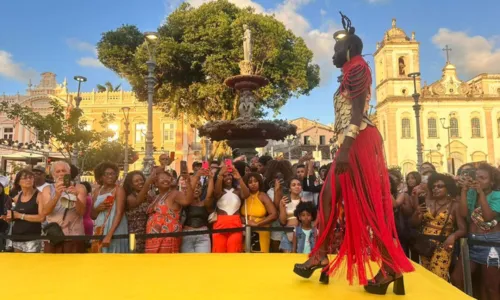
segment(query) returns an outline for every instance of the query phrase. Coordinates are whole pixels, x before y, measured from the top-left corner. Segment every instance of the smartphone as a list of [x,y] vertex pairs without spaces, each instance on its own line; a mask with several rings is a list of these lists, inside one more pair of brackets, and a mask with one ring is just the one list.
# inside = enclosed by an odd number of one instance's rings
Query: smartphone
[[230,159],[225,159],[225,164],[227,168],[227,171],[230,173],[234,172],[233,171],[232,164],[232,160]]
[[315,161],[314,164],[314,168],[319,169],[320,167],[320,162],[319,161]]
[[476,170],[472,169],[466,169],[461,172],[462,174],[461,175],[465,177],[466,176],[472,179],[472,180],[476,180]]
[[175,161],[175,152],[173,151],[171,152],[170,153],[170,160],[171,162]]
[[302,157],[308,154],[308,151],[302,151],[301,154]]
[[288,201],[287,199],[286,203],[290,203],[291,201],[290,189],[288,187],[284,187],[282,188],[283,196],[283,197],[287,197]]
[[63,178],[63,183],[66,188],[70,187],[71,185],[71,175],[69,174],[65,174]]
[[202,164],[202,169],[207,170],[209,170],[209,165],[208,161],[203,161]]
[[182,162],[181,160],[180,169],[180,173],[183,174],[188,174],[188,169],[187,162],[183,160]]

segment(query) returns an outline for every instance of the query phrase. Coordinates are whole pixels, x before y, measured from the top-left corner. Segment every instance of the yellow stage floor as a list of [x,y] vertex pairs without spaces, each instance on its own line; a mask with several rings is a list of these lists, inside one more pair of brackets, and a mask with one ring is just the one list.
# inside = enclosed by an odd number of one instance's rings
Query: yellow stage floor
[[0,255],[1,289],[0,298],[12,300],[23,299],[93,299],[169,299],[217,299],[258,300],[271,299],[275,300],[344,299],[440,299],[472,299],[418,265],[416,272],[405,276],[406,296],[397,296],[392,293],[392,285],[385,297],[369,295],[359,286],[349,286],[344,278],[331,278],[328,286],[318,284],[319,271],[308,280],[301,279],[292,272],[293,264],[305,259],[305,255],[271,254],[226,254],[120,255],[93,254],[73,255],[22,254],[5,253]]

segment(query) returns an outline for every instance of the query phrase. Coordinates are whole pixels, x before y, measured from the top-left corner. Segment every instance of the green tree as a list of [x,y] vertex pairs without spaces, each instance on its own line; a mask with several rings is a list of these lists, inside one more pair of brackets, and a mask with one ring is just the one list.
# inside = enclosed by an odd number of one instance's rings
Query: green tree
[[[50,103],[52,110],[51,114],[43,115],[35,111],[30,107],[4,102],[0,102],[0,113],[5,113],[8,118],[13,119],[18,119],[21,124],[37,134],[38,139],[42,141],[48,141],[52,144],[52,148],[57,150],[64,157],[69,161],[75,144],[79,150],[78,167],[83,171],[93,170],[96,164],[106,160],[121,164],[123,163],[123,155],[117,155],[117,153],[123,153],[124,147],[123,143],[111,142],[109,140],[114,134],[111,130],[105,130],[100,132],[93,130],[87,130],[86,121],[81,118],[82,112],[80,109],[69,109],[56,100],[51,100]],[[115,115],[103,113],[100,124],[102,128],[107,128],[110,123],[114,121]],[[129,151],[133,157],[136,153]]]
[[99,93],[100,92],[107,92],[105,91],[114,92],[119,91],[121,87],[121,84],[116,85],[118,86],[112,86],[114,85],[110,82],[108,81],[103,84],[105,85],[97,84],[96,87]]
[[[228,77],[239,74],[239,63],[243,58],[243,25],[247,24],[252,29],[253,45],[253,61],[255,65],[255,73],[267,77],[271,83],[257,92],[262,100],[257,104],[262,114],[264,108],[272,109],[276,112],[292,97],[306,95],[319,84],[319,66],[312,63],[313,54],[307,47],[302,38],[296,36],[272,16],[257,14],[250,8],[241,9],[225,0],[218,0],[194,8],[185,3],[181,4],[158,29],[159,39],[156,48],[156,70],[155,101],[170,117],[178,117],[182,114],[187,115],[191,124],[198,125],[205,120],[230,120],[237,117],[239,104],[234,91],[226,87],[223,82]],[[143,35],[135,25],[124,25],[114,30],[104,33],[97,46],[99,60],[107,67],[128,80],[140,100],[147,100],[147,86],[146,82],[148,53]]]

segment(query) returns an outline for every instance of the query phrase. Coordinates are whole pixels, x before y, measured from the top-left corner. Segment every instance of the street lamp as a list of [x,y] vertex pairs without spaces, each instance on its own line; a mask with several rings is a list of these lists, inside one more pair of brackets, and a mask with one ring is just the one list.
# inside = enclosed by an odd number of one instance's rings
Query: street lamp
[[[87,78],[83,76],[77,75],[78,76],[74,76],[74,80],[78,82],[78,86],[77,95],[74,100],[75,100],[75,103],[76,109],[80,109],[79,107],[82,100],[81,95],[80,97],[81,84],[87,81]],[[78,167],[78,152],[77,141],[73,146],[73,152],[71,156],[71,163],[76,167]],[[79,173],[78,175],[75,179],[76,183],[80,181],[80,178]],[[78,125],[79,118],[79,114],[76,122]]]
[[[451,127],[449,123],[447,127],[446,124],[445,126],[446,118],[440,118],[440,121],[443,129],[447,130],[448,144],[448,150],[447,161],[451,161],[451,173],[454,174],[455,174],[455,167],[454,160],[451,156],[451,150],[450,133],[450,129]],[[450,171],[450,165],[448,165],[448,171]],[[452,115],[450,113],[450,119]]]
[[154,87],[156,80],[154,75],[154,71],[156,66],[155,57],[155,47],[158,40],[158,34],[155,32],[145,32],[144,34],[146,45],[148,51],[149,57],[148,61],[146,62],[148,69],[148,75],[146,79],[148,86],[148,121],[146,137],[146,151],[143,163],[144,168],[143,172],[148,177],[154,164],[153,149],[153,105]]
[[129,163],[128,158],[129,158],[128,149],[128,139],[130,131],[129,130],[129,125],[130,125],[129,121],[129,117],[130,107],[122,107],[122,110],[124,117],[125,132],[124,130],[125,139],[124,160],[124,165],[123,174],[124,178],[127,174],[128,172]]
[[78,76],[74,76],[74,80],[78,82],[78,85],[77,96],[75,99],[76,108],[79,108],[79,106],[82,100],[80,96],[80,91],[81,85],[82,83],[87,81],[87,79],[86,77],[77,75]]
[[437,151],[438,153],[441,149],[441,144],[438,143],[436,146],[436,150],[431,149],[429,150],[424,150],[426,149],[422,150],[426,152],[428,151],[429,153],[430,163],[433,164],[432,156],[432,152]]
[[420,129],[420,110],[421,106],[418,101],[421,94],[417,93],[416,82],[416,78],[422,74],[419,72],[415,72],[413,73],[408,74],[408,78],[409,77],[413,78],[414,88],[414,92],[412,96],[414,99],[414,103],[413,108],[415,112],[416,125],[417,141],[417,168],[418,170],[423,163],[422,144]]

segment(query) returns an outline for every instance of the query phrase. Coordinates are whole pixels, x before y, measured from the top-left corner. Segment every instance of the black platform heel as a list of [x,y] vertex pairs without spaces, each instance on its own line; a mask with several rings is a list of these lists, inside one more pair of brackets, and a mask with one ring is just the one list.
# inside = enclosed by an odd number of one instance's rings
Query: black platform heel
[[310,278],[314,272],[315,271],[318,269],[322,269],[328,266],[329,265],[315,265],[307,267],[304,266],[304,264],[295,264],[294,269],[294,273],[304,278]]
[[405,291],[404,282],[403,276],[400,276],[400,277],[392,279],[391,281],[383,283],[378,283],[373,280],[368,282],[368,284],[364,286],[365,291],[371,294],[384,295],[386,294],[388,287],[391,283],[394,283],[393,288],[393,293],[397,295],[405,295]]
[[330,277],[327,272],[328,271],[323,270],[321,273],[319,281],[321,282],[319,283],[325,284],[329,284],[329,277]]

